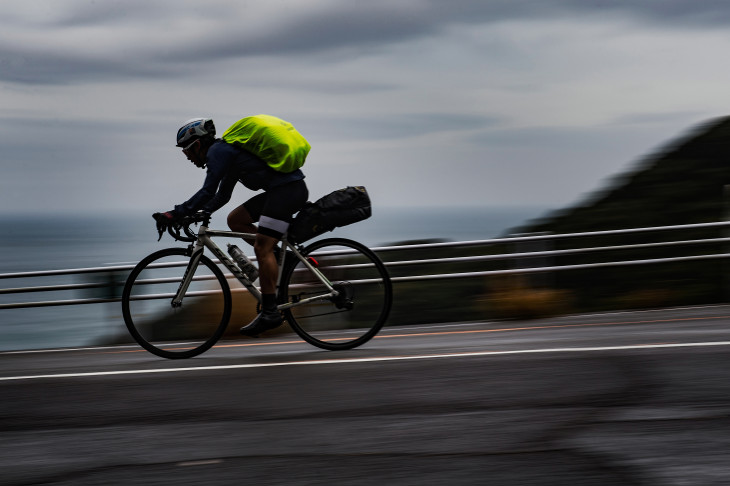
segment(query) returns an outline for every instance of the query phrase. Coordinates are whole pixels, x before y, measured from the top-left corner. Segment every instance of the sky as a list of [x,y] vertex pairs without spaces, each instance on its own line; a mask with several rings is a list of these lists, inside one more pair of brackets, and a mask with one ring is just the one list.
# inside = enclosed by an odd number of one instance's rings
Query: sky
[[[167,210],[189,198],[202,184],[205,173],[188,162],[175,144],[176,130],[191,117],[213,117],[220,134],[239,118],[263,112],[289,120],[313,145],[304,168],[312,199],[347,185],[366,185],[375,206],[419,208],[473,206],[494,208],[523,206],[555,209],[576,203],[697,126],[728,114],[730,75],[730,3],[724,1],[618,0],[293,0],[243,1],[33,0],[25,2],[0,0],[0,213],[150,212]],[[228,210],[253,195],[239,185]]]

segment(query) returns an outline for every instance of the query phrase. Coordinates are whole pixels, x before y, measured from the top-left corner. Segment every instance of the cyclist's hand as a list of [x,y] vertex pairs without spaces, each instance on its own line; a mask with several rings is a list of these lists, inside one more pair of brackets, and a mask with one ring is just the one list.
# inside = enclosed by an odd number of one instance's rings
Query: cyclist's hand
[[163,234],[169,227],[173,225],[175,218],[173,214],[169,211],[162,213],[157,212],[152,215],[156,222],[156,227],[159,236],[157,241],[160,241]]

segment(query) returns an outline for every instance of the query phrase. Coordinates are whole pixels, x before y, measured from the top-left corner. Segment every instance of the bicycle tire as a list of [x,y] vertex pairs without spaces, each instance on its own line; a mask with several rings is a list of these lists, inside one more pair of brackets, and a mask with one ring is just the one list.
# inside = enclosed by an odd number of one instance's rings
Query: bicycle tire
[[199,355],[212,347],[222,336],[231,317],[232,301],[230,287],[222,271],[206,255],[201,255],[194,277],[180,307],[172,307],[172,299],[177,291],[190,259],[188,250],[181,248],[169,248],[152,253],[137,264],[128,277],[122,295],[122,312],[127,329],[136,342],[146,350],[160,357],[171,359],[184,359]]
[[[365,343],[374,337],[385,324],[392,305],[392,284],[385,265],[376,254],[359,242],[341,238],[331,238],[317,241],[303,249],[301,254],[319,269],[340,293],[338,297],[325,299],[284,309],[284,316],[294,331],[309,344],[328,350],[339,350],[352,349]],[[327,293],[327,289],[302,262],[298,260],[288,264],[281,289],[279,303],[295,303],[317,294]]]

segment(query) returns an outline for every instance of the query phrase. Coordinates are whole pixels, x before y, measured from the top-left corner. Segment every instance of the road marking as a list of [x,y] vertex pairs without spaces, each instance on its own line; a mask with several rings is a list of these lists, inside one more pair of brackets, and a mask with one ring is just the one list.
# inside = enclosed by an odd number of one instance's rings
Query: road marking
[[[416,333],[390,334],[385,333],[377,336],[373,339],[383,339],[397,337],[426,336],[433,335],[467,334],[490,333],[518,331],[548,329],[609,326],[651,324],[680,322],[704,320],[730,319],[730,316],[709,316],[707,317],[676,318],[649,320],[625,321],[590,323],[560,324],[548,324],[532,326],[512,327],[508,327],[493,329],[483,329],[456,331],[440,331]],[[407,327],[402,329],[407,331]]]
[[65,348],[38,349],[24,350],[4,351],[0,352],[0,355],[32,354],[51,353],[71,352],[82,351],[94,351],[115,350],[119,350],[125,348],[138,348],[138,345],[120,345],[118,346],[95,346],[87,347]]
[[[621,325],[654,324],[700,320],[725,319],[730,319],[730,316],[712,316],[708,317],[698,317],[632,321],[595,323],[549,324],[535,326],[507,327],[492,329],[455,330],[416,332],[411,332],[414,328],[403,327],[397,328],[384,328],[382,334],[376,335],[373,339],[377,340],[393,338],[416,337],[468,334],[476,334],[510,332],[549,329],[606,326]],[[240,343],[224,343],[216,344],[213,348],[229,348],[259,346],[269,346],[287,344],[300,344],[304,342],[300,339],[291,341],[282,341],[276,340],[257,343],[246,342]],[[346,341],[351,338],[331,338],[326,341]],[[119,352],[128,353],[145,351],[138,348]],[[419,329],[432,329],[433,327],[422,327]],[[180,343],[180,347],[187,344]],[[398,331],[401,333],[391,334]]]
[[722,346],[730,346],[730,341],[715,342],[656,344],[594,347],[564,348],[555,348],[524,350],[500,351],[484,351],[456,353],[360,358],[281,362],[271,363],[257,363],[230,365],[149,369],[55,374],[0,377],[0,382],[45,379],[96,377],[123,375],[134,375],[228,370],[254,368],[266,368],[273,367],[342,364],[433,359],[450,358],[458,358],[528,354],[589,352],[667,348],[680,348]]
[[214,459],[210,460],[204,460],[194,461],[180,462],[175,465],[182,467],[198,466],[209,465],[220,464],[224,462],[222,459]]
[[[464,327],[487,324],[498,325],[500,321],[438,324],[425,326],[402,326],[384,327],[380,335],[375,335],[374,339],[383,339],[416,336],[442,335],[447,334],[494,333],[546,329],[580,327],[590,327],[620,325],[652,324],[709,320],[730,319],[729,315],[715,316],[655,319],[655,320],[617,321],[612,322],[548,324],[533,326],[509,327],[490,329],[481,329],[461,331],[450,330],[413,333],[409,331],[425,329]],[[0,351],[0,355],[55,353],[85,351],[120,353],[127,352],[144,352],[137,344],[126,345],[46,349]],[[267,346],[283,344],[300,344],[305,341],[297,340],[252,342],[232,343],[221,342],[213,347],[236,347]],[[591,314],[580,316],[565,316],[565,318],[575,318],[616,315],[629,312],[615,312],[602,314]],[[636,313],[650,313],[658,310],[644,310]],[[703,306],[698,308],[705,308],[713,306]],[[678,309],[693,309],[692,307]],[[396,334],[387,334],[390,332],[396,332]]]

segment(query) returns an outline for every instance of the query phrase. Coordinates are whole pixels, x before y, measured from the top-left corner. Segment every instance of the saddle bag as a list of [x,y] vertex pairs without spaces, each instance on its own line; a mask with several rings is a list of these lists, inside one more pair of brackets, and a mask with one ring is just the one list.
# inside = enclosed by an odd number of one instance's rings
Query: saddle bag
[[297,215],[289,228],[288,236],[289,240],[295,243],[302,243],[326,232],[364,220],[370,217],[372,213],[370,199],[364,186],[349,186],[333,192],[313,202],[307,202]]

